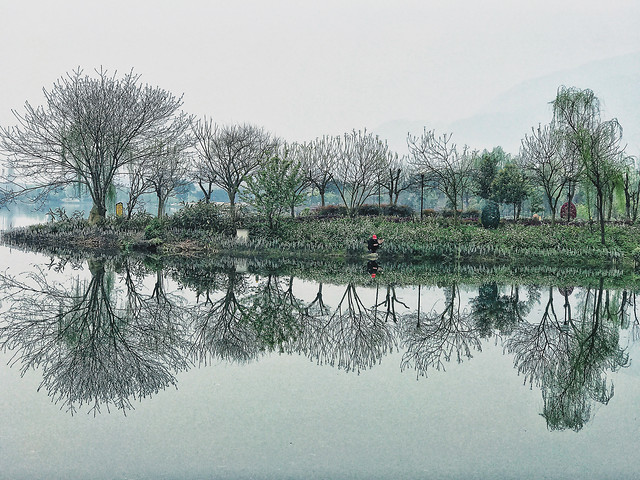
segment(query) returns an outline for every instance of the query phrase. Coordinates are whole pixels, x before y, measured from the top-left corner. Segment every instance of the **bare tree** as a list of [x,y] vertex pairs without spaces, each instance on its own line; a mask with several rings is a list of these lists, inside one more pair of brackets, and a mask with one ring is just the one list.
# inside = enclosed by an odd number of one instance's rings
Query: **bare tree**
[[473,166],[472,156],[468,154],[466,145],[460,152],[455,144],[451,142],[451,134],[445,134],[437,138],[434,131],[429,131],[425,129],[422,135],[418,137],[409,135],[407,140],[409,149],[412,156],[410,162],[414,168],[432,182],[435,188],[445,195],[453,209],[455,221],[458,221],[458,211],[461,207],[465,191],[471,186]]
[[161,147],[158,151],[157,156],[151,160],[147,161],[144,170],[145,182],[156,195],[158,200],[158,206],[157,213],[158,219],[164,215],[166,202],[171,195],[188,184],[187,178],[190,167],[190,159],[183,147],[175,145],[167,148]]
[[198,181],[203,179],[221,188],[227,193],[231,207],[231,214],[235,218],[235,206],[236,196],[246,177],[275,152],[277,143],[273,137],[263,129],[255,126],[246,124],[238,125],[218,126],[209,119],[204,118],[193,125],[193,131],[196,141],[197,158],[195,162]]
[[445,306],[441,313],[433,309],[421,321],[418,313],[405,316],[399,326],[399,332],[401,339],[401,344],[406,350],[402,358],[402,369],[414,367],[419,375],[426,376],[429,368],[445,369],[446,364],[454,357],[460,364],[464,358],[471,359],[473,350],[481,351],[482,347],[479,329],[473,322],[473,316],[461,306],[459,287],[456,283],[445,289]]
[[336,146],[338,153],[335,169],[334,180],[337,189],[344,204],[351,212],[355,212],[370,197],[377,192],[378,180],[385,165],[385,160],[388,150],[387,144],[367,131],[354,131],[345,134],[342,140],[336,140]]
[[389,204],[396,205],[400,194],[404,191],[408,190],[413,187],[417,178],[411,170],[408,164],[406,157],[399,157],[396,152],[387,152],[384,169],[380,181],[380,186],[387,192],[389,200]]
[[570,179],[567,173],[561,153],[561,143],[559,134],[547,124],[543,128],[539,125],[537,130],[532,128],[531,136],[526,135],[522,141],[521,152],[521,160],[524,168],[532,182],[536,185],[542,187],[551,211],[551,217],[552,225],[555,225],[556,214],[558,207],[558,203]]
[[0,300],[6,301],[7,310],[0,319],[0,348],[15,350],[14,362],[19,363],[22,373],[34,368],[41,368],[43,377],[41,386],[52,398],[73,412],[84,405],[98,413],[104,405],[108,410],[112,404],[122,410],[133,408],[132,399],[148,397],[170,385],[176,385],[175,373],[188,367],[184,354],[187,346],[183,328],[181,301],[177,296],[165,293],[161,300],[138,293],[125,262],[127,272],[126,293],[114,286],[113,272],[109,272],[101,260],[89,260],[90,280],[77,279],[69,286],[52,281],[43,269],[22,278],[0,274]]
[[144,194],[150,192],[150,186],[147,178],[145,175],[145,162],[139,161],[140,162],[131,163],[126,166],[126,172],[124,176],[126,179],[126,189],[128,193],[126,204],[127,219],[131,219],[133,213],[136,208],[144,205],[144,203],[141,199]]
[[188,128],[191,119],[183,113],[176,113],[182,104],[182,97],[176,97],[162,89],[139,84],[140,77],[132,72],[119,79],[115,73],[111,76],[104,70],[96,71],[97,79],[87,76],[79,69],[56,81],[50,91],[44,90],[46,106],[34,108],[27,101],[24,114],[13,112],[18,121],[18,126],[0,129],[0,148],[7,157],[6,161],[12,176],[8,180],[11,189],[3,201],[11,200],[22,194],[36,193],[35,200],[43,202],[51,191],[76,183],[84,185],[92,198],[93,206],[89,221],[94,222],[104,218],[106,211],[106,201],[109,189],[113,187],[115,175],[128,164],[146,159],[155,153],[152,147],[157,142],[172,143],[182,136]]
[[334,172],[337,160],[338,154],[339,137],[323,136],[312,141],[299,144],[296,154],[303,167],[304,170],[312,187],[317,189],[321,199],[321,206],[325,206],[325,196],[327,189],[333,180]]

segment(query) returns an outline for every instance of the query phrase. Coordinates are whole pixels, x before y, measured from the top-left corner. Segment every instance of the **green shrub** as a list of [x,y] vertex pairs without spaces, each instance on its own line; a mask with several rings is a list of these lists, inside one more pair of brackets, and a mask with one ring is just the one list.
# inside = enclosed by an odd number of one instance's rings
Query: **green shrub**
[[207,230],[222,233],[232,233],[232,224],[230,216],[228,213],[228,207],[224,207],[213,203],[198,202],[186,205],[175,213],[168,219],[169,225],[173,228],[188,229],[192,230],[197,229]]
[[438,216],[438,214],[436,210],[432,209],[423,209],[422,212],[423,217],[434,217]]
[[149,240],[157,238],[162,239],[166,239],[166,221],[158,218],[154,218],[145,228],[145,239]]
[[[450,218],[454,217],[454,213],[455,213],[453,209],[446,209],[442,211],[442,216],[445,218]],[[462,213],[462,211],[460,210],[457,211],[459,217]]]
[[411,217],[415,214],[412,208],[406,205],[386,204],[382,206],[383,214],[390,216],[407,217]]
[[377,216],[381,215],[383,211],[381,207],[371,204],[366,204],[360,206],[357,210],[357,216]]
[[342,217],[347,215],[348,213],[346,206],[342,205],[328,205],[324,206],[315,207],[312,211],[312,215],[319,218],[338,217]]
[[496,202],[490,201],[483,207],[481,215],[481,222],[484,228],[489,228],[494,229],[498,227],[500,222],[500,218],[499,207]]
[[461,215],[461,218],[466,219],[471,219],[475,220],[479,219],[481,215],[481,211],[477,209],[474,208],[463,211]]

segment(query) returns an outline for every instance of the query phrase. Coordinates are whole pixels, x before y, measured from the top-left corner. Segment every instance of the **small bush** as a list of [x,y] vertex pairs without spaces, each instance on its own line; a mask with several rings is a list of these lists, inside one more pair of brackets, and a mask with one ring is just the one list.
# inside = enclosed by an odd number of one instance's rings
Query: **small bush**
[[185,205],[184,207],[173,214],[168,220],[169,224],[172,228],[188,229],[198,229],[214,231],[220,233],[230,233],[232,230],[231,219],[227,208],[212,203],[198,202],[197,203]]
[[438,216],[438,213],[433,209],[423,209],[422,212],[422,216],[425,218],[430,217],[434,217]]
[[382,206],[383,210],[383,214],[388,216],[407,217],[412,217],[414,213],[413,209],[406,205],[400,205],[386,204]]
[[496,202],[490,201],[483,207],[481,217],[481,222],[484,228],[489,228],[494,229],[498,227],[500,222],[500,218],[499,207]]
[[370,204],[366,204],[361,206],[357,209],[357,216],[378,216],[382,214],[382,208],[376,205]]
[[145,239],[149,240],[157,238],[162,239],[166,239],[166,221],[158,218],[154,218],[145,228]]
[[462,212],[461,217],[463,219],[469,219],[476,220],[480,218],[481,212],[480,210],[473,208],[474,209],[469,209]]
[[[450,218],[454,217],[454,210],[452,209],[446,209],[442,211],[442,216],[445,218]],[[461,210],[457,210],[458,216],[461,216],[462,212]]]
[[312,215],[318,218],[323,218],[340,217],[347,216],[348,212],[346,207],[342,205],[327,205],[323,206],[315,207],[311,212]]

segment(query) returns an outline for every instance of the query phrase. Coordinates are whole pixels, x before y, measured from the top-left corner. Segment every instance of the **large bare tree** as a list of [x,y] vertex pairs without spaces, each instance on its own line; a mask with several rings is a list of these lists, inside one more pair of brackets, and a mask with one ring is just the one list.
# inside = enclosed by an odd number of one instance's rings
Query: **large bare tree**
[[321,200],[321,206],[325,206],[325,196],[327,189],[333,180],[336,163],[338,155],[339,137],[323,136],[310,142],[301,144],[297,150],[297,154],[304,169],[313,188],[317,189]]
[[43,202],[49,193],[66,186],[79,183],[85,185],[94,202],[89,221],[94,222],[105,218],[108,190],[113,187],[115,175],[128,164],[146,159],[155,154],[154,145],[159,143],[172,144],[187,131],[191,121],[187,115],[177,110],[182,106],[182,97],[176,97],[165,90],[140,83],[140,76],[131,72],[120,78],[101,69],[92,77],[78,69],[58,80],[50,90],[44,90],[45,105],[34,108],[26,101],[24,113],[13,112],[18,122],[17,126],[0,128],[0,146],[12,176],[6,180],[10,186],[3,201],[10,201],[19,195],[35,193],[34,199]]
[[417,172],[424,175],[438,191],[445,195],[453,210],[456,223],[458,218],[458,211],[461,207],[465,191],[471,186],[473,166],[472,156],[468,154],[466,145],[460,152],[456,144],[451,142],[451,134],[443,134],[437,138],[433,130],[429,131],[425,129],[421,136],[415,136],[409,135],[407,141],[411,156],[410,162]]
[[571,177],[567,172],[564,160],[561,154],[561,144],[559,134],[550,125],[540,126],[536,129],[532,128],[532,134],[524,137],[521,148],[521,160],[524,168],[532,182],[536,185],[542,187],[551,211],[551,221],[554,226],[559,201]]
[[344,134],[342,139],[336,140],[336,147],[338,154],[335,167],[334,180],[337,189],[344,204],[353,213],[365,203],[367,199],[376,193],[379,179],[384,172],[385,160],[388,150],[387,144],[371,133],[366,131],[354,131]]
[[203,118],[194,124],[192,129],[195,137],[197,154],[195,165],[198,180],[204,179],[221,188],[227,193],[231,207],[232,216],[235,216],[235,204],[237,193],[245,180],[258,166],[275,152],[277,147],[277,142],[274,137],[263,129],[249,124],[220,126],[213,123],[211,119]]

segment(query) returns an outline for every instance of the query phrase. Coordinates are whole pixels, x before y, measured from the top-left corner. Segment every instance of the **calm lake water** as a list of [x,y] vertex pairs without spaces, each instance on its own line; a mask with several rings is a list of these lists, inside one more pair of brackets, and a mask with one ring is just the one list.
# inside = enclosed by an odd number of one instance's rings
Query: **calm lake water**
[[386,285],[384,269],[372,280],[363,261],[361,275],[339,282],[306,274],[292,275],[247,262],[224,262],[203,270],[194,266],[161,265],[153,260],[61,258],[0,247],[0,479],[64,479],[437,478],[492,479],[637,478],[640,468],[640,415],[639,326],[634,291],[622,289],[505,285],[492,283],[403,286]]

